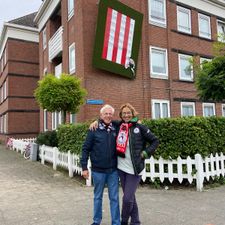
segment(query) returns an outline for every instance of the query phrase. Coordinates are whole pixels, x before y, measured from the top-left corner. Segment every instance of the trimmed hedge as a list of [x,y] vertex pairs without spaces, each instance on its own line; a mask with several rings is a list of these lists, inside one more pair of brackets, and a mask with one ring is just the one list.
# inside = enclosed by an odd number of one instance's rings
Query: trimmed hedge
[[69,124],[61,125],[59,126],[57,134],[58,140],[59,151],[66,152],[71,151],[71,153],[74,153],[79,155],[81,152],[83,143],[85,140],[88,130],[89,124],[85,123],[83,124],[79,124],[73,125],[75,124]]
[[[221,152],[225,153],[225,117],[183,117],[181,118],[170,118],[154,120],[143,120],[142,123],[150,128],[150,130],[160,139],[160,144],[158,148],[155,153],[154,157],[159,158],[160,155],[165,159],[171,158],[175,159],[179,156],[182,158],[186,158],[188,156],[193,157],[197,152],[203,156],[207,156],[211,153],[215,154]],[[60,151],[70,151],[77,154],[81,154],[82,145],[85,139],[87,132],[89,124],[85,123],[86,124],[79,124],[73,125],[69,124],[60,126],[57,133],[58,139],[58,144]]]

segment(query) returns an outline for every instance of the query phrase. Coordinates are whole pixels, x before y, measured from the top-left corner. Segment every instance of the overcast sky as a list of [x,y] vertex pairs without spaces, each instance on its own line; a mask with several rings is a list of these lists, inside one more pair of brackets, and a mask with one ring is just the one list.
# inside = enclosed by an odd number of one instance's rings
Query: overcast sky
[[38,10],[42,2],[42,0],[0,0],[0,32],[1,32],[3,24],[3,22],[7,22],[7,21],[15,19],[34,12]]

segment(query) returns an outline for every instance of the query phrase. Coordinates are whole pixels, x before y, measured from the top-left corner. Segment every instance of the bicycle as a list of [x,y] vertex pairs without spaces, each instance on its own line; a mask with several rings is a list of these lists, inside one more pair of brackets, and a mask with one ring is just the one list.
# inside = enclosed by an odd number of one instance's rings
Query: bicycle
[[25,146],[24,150],[23,155],[25,159],[30,159],[31,149],[31,144],[29,143]]

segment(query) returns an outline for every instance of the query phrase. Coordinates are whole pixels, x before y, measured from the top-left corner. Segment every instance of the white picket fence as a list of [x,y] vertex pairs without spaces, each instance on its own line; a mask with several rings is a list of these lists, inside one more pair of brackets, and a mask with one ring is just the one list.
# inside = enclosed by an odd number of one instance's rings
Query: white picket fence
[[23,153],[25,150],[25,149],[29,143],[34,143],[36,139],[36,138],[19,139],[16,139],[10,138],[7,143],[7,147],[8,147],[18,152],[20,151],[22,155]]
[[[149,159],[145,160],[145,170],[142,176],[142,180],[145,181],[148,177],[153,181],[158,177],[162,183],[166,178],[172,183],[176,179],[181,183],[185,178],[190,184],[196,179],[196,187],[198,191],[203,191],[203,183],[205,179],[209,181],[210,178],[214,179],[217,176],[225,176],[225,156],[221,153],[214,156],[211,153],[210,157],[202,158],[200,154],[196,154],[194,160],[187,156],[187,159],[182,159],[179,157],[175,160],[166,160],[162,158],[156,159],[153,156]],[[79,156],[71,153],[72,152],[65,153],[59,152],[58,148],[42,145],[39,149],[39,155],[42,164],[48,162],[53,164],[53,169],[57,170],[57,166],[63,167],[69,171],[69,176],[72,177],[74,173],[80,175],[82,174],[82,169],[80,165],[80,161]],[[27,142],[24,141],[24,145],[14,139],[13,140],[12,148],[17,150],[22,151]],[[91,186],[91,164],[89,159],[88,164],[89,174],[89,178],[86,182],[87,186]]]

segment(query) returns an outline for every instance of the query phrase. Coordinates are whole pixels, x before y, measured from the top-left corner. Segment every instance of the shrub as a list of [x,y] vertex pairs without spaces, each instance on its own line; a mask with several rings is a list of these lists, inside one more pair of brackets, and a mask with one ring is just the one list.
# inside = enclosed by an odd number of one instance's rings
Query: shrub
[[36,143],[40,145],[45,145],[53,147],[58,147],[58,142],[57,133],[54,129],[53,131],[48,131],[40,133],[37,138]]
[[75,124],[69,124],[61,125],[58,129],[58,134],[57,132],[59,143],[59,151],[65,152],[70,151],[72,152],[70,153],[80,154],[82,149],[83,142],[84,142],[86,137],[89,125],[90,124],[85,123],[83,124],[79,124],[73,125]]

